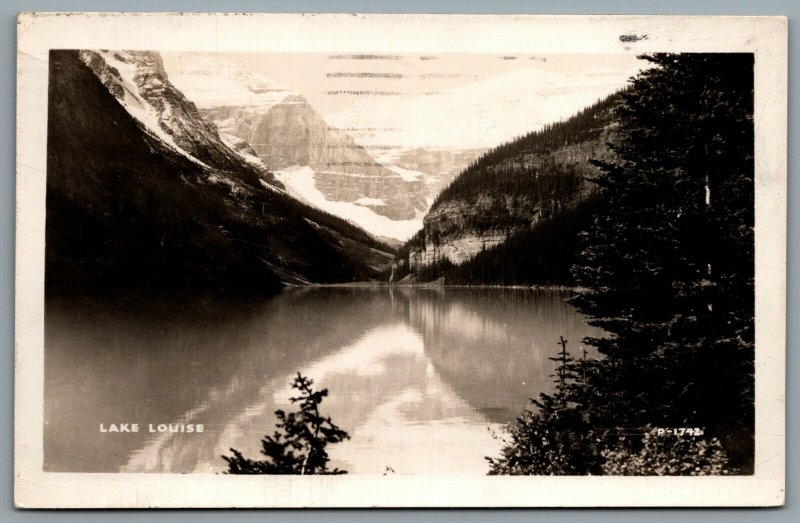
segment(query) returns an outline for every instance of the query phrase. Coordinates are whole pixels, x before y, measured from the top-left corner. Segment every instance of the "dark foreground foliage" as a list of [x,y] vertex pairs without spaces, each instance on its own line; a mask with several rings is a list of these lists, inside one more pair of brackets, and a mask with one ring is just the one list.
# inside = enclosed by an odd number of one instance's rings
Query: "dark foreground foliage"
[[590,385],[602,370],[602,361],[586,359],[575,360],[566,349],[566,340],[562,338],[560,343],[562,348],[557,357],[549,358],[558,363],[555,375],[555,394],[540,394],[539,399],[532,399],[533,409],[525,412],[510,426],[509,438],[499,458],[487,458],[490,465],[490,475],[729,475],[740,473],[730,462],[728,455],[718,439],[702,433],[697,435],[690,431],[684,434],[658,434],[653,427],[633,428],[606,428],[593,425],[595,419],[592,410],[603,401],[602,395]]
[[600,460],[592,447],[591,432],[585,410],[585,385],[589,373],[594,371],[595,361],[587,360],[585,356],[579,361],[574,360],[566,349],[567,341],[562,337],[560,341],[561,349],[557,356],[549,359],[558,363],[554,376],[556,388],[554,395],[542,393],[538,399],[532,399],[533,410],[524,412],[510,428],[510,440],[503,449],[500,459],[487,458],[490,464],[490,475],[512,474],[517,475],[574,475],[600,473]]
[[292,388],[300,391],[300,396],[290,398],[292,403],[299,403],[299,411],[287,413],[281,409],[275,412],[278,419],[275,432],[262,438],[262,453],[268,459],[258,461],[245,458],[240,451],[231,448],[232,456],[222,456],[228,464],[227,474],[267,474],[334,475],[347,473],[337,468],[328,469],[329,458],[326,448],[328,444],[338,443],[349,438],[348,434],[333,423],[330,417],[323,417],[319,411],[319,405],[328,393],[327,389],[316,391],[312,390],[313,380],[298,374],[293,383]]
[[[753,56],[749,54],[659,54],[647,57],[655,67],[639,74],[615,111],[619,126],[612,148],[614,160],[596,163],[603,173],[594,180],[609,210],[597,216],[583,237],[583,248],[572,270],[580,290],[572,301],[594,324],[608,332],[608,337],[586,339],[604,357],[590,366],[584,382],[569,378],[553,397],[545,396],[512,427],[512,438],[500,459],[492,461],[492,473],[545,474],[693,474],[752,473],[754,453],[754,274]],[[650,434],[654,428],[702,428],[702,436],[676,438]],[[571,362],[562,362],[569,373]]]

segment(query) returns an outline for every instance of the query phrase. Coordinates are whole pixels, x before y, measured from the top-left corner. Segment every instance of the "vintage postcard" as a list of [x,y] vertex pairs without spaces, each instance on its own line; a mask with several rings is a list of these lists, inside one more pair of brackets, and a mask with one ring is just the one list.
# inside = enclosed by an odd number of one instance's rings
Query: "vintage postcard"
[[234,507],[775,506],[784,503],[787,20],[780,17],[746,17],[29,13],[18,18],[15,494],[17,506],[75,508]]

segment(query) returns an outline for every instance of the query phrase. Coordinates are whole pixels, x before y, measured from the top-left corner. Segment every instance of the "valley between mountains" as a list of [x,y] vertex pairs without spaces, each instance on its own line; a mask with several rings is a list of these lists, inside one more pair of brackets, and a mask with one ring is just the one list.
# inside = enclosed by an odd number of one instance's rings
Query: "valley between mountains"
[[[590,181],[594,171],[591,161],[607,159],[614,129],[612,112],[621,84],[603,84],[604,97],[590,105],[580,103],[572,91],[564,93],[575,106],[571,116],[547,123],[531,122],[528,132],[489,147],[465,138],[462,147],[407,139],[399,145],[381,145],[379,124],[370,120],[361,101],[337,115],[324,117],[304,95],[232,64],[212,70],[188,56],[174,75],[159,53],[150,51],[51,51],[49,94],[46,253],[46,285],[51,292],[148,286],[158,288],[276,289],[282,286],[358,282],[405,284],[428,283],[467,285],[570,285],[569,268],[577,250],[579,234],[604,207]],[[367,122],[359,128],[347,123],[357,117]],[[458,88],[444,93],[458,99]],[[413,101],[402,101],[411,113]]]

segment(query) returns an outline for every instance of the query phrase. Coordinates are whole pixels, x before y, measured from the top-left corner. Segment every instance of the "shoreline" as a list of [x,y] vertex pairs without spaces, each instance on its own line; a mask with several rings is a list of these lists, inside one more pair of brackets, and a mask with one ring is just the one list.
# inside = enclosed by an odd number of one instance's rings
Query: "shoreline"
[[297,287],[353,288],[382,288],[393,289],[410,288],[433,289],[503,289],[526,290],[563,291],[579,292],[581,287],[574,286],[552,285],[507,285],[485,284],[470,285],[464,284],[445,284],[433,282],[423,283],[413,283],[391,284],[379,282],[366,282],[353,282],[331,283],[324,284],[314,283]]

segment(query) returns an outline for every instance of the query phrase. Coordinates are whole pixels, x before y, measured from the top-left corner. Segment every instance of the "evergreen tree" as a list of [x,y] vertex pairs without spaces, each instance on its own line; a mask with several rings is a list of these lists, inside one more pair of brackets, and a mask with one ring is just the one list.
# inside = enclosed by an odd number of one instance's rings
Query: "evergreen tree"
[[281,409],[275,412],[278,419],[277,429],[272,436],[268,435],[262,439],[262,452],[268,459],[259,461],[247,459],[236,449],[231,448],[232,456],[221,456],[228,464],[227,474],[296,474],[300,475],[329,474],[343,474],[347,472],[336,468],[328,469],[329,458],[326,448],[328,444],[337,443],[349,438],[348,434],[333,423],[330,417],[323,417],[319,411],[319,405],[328,393],[327,389],[316,391],[312,390],[313,380],[298,374],[291,387],[300,391],[300,396],[290,398],[292,403],[299,403],[299,411],[287,413]]
[[620,125],[612,144],[615,160],[595,163],[602,172],[594,180],[608,204],[608,213],[599,216],[584,237],[585,247],[572,271],[581,290],[572,302],[592,319],[591,323],[611,333],[607,338],[587,340],[606,357],[592,384],[606,399],[592,410],[595,427],[704,426],[709,434],[720,439],[734,462],[745,471],[752,467],[754,322],[753,163],[753,57],[749,54],[659,54],[645,57],[655,66],[639,74],[615,111]]
[[[597,347],[604,357],[579,369],[561,352],[559,378],[554,396],[545,395],[511,427],[511,439],[497,460],[490,459],[491,474],[679,474],[683,475],[751,473],[753,465],[754,311],[753,56],[738,54],[659,54],[645,57],[655,65],[635,78],[616,109],[617,130],[612,145],[614,160],[595,163],[601,172],[594,180],[607,207],[582,236],[583,247],[572,270],[579,289],[572,302],[609,336],[583,340]],[[658,427],[702,427],[701,435],[664,436],[652,431]]]
[[538,400],[532,399],[533,410],[524,412],[510,427],[510,441],[503,447],[500,458],[486,458],[490,465],[490,475],[581,475],[602,473],[601,452],[596,449],[593,429],[587,422],[586,386],[587,378],[596,364],[583,359],[577,362],[566,349],[567,341],[561,336],[559,343],[561,349],[556,356],[548,359],[557,363],[554,376],[555,390],[553,394],[541,393]]

